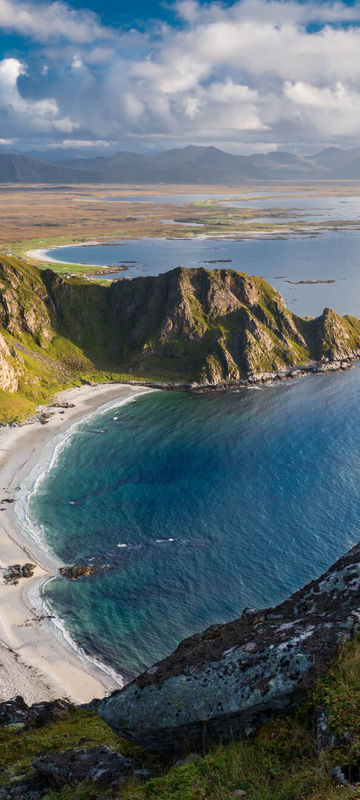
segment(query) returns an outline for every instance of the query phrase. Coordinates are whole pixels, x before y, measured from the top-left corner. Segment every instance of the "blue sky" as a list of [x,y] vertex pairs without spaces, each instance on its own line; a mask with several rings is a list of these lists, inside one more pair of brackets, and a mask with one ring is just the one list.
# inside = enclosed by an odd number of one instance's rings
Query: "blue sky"
[[146,0],[124,3],[107,0],[73,0],[69,3],[43,0],[0,0],[0,150],[66,152],[70,149],[84,155],[113,152],[120,149],[149,152],[190,144],[214,144],[233,153],[280,149],[309,153],[329,144],[349,147],[360,144],[360,3],[322,0],[240,0],[234,3],[183,1],[158,3]]

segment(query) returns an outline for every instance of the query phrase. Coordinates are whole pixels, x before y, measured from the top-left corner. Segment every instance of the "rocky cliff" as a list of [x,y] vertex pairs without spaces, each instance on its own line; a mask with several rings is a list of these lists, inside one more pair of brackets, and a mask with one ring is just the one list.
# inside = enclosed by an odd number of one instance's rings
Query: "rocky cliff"
[[276,607],[262,610],[245,610],[241,618],[227,624],[216,625],[182,642],[170,656],[152,667],[123,689],[100,702],[98,713],[117,733],[154,750],[175,750],[182,746],[199,748],[215,739],[226,740],[248,731],[256,724],[266,721],[275,712],[289,709],[299,703],[316,679],[327,669],[340,643],[352,638],[360,629],[360,545],[357,545],[319,578]]
[[[43,276],[57,315],[54,323],[95,361],[101,351],[102,361],[145,376],[168,375],[170,379],[212,384],[255,377],[316,360],[335,360],[356,356],[360,351],[360,322],[350,317],[342,318],[327,308],[319,319],[308,321],[298,318],[287,309],[280,294],[262,279],[229,269],[210,270],[178,268],[160,276],[118,281],[107,287],[74,286],[48,270]],[[96,313],[90,314],[87,300],[97,288]],[[74,306],[78,311],[74,320]]]
[[351,317],[341,317],[327,308],[318,319],[307,320],[297,317],[286,308],[281,295],[262,279],[229,269],[206,270],[178,268],[160,276],[118,281],[106,286],[79,279],[64,279],[50,270],[40,271],[16,259],[2,257],[0,263],[0,389],[12,393],[18,392],[38,402],[53,390],[89,374],[95,379],[102,373],[108,379],[132,379],[207,386],[283,377],[295,368],[318,368],[319,364],[331,365],[360,356],[360,321]]

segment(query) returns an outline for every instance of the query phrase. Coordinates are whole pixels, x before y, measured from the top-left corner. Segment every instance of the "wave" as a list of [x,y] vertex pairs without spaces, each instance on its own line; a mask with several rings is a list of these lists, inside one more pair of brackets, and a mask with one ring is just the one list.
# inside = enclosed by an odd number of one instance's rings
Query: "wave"
[[174,538],[165,538],[163,539],[157,539],[155,540],[157,544],[158,543],[173,542],[177,540]]
[[103,405],[101,407],[82,417],[70,426],[66,432],[54,437],[52,453],[49,460],[47,459],[42,463],[40,462],[35,473],[33,472],[30,478],[32,482],[29,489],[20,501],[21,505],[21,514],[18,513],[18,508],[15,509],[20,521],[28,534],[36,541],[37,545],[46,550],[46,552],[51,553],[43,536],[36,534],[36,528],[43,528],[32,519],[29,506],[32,498],[34,496],[52,468],[55,467],[59,459],[66,447],[70,445],[73,438],[82,426],[91,420],[107,413],[113,408],[118,408],[134,401],[151,391],[158,391],[146,389],[128,397],[121,399],[114,400]]
[[41,585],[41,595],[42,605],[47,614],[52,618],[48,620],[59,636],[79,657],[82,661],[94,666],[106,674],[119,684],[119,688],[123,688],[131,679],[131,675],[122,674],[103,662],[95,656],[91,656],[84,648],[79,645],[71,635],[66,627],[65,623],[62,618],[58,615],[55,609],[44,595],[44,587],[57,578],[50,578]]

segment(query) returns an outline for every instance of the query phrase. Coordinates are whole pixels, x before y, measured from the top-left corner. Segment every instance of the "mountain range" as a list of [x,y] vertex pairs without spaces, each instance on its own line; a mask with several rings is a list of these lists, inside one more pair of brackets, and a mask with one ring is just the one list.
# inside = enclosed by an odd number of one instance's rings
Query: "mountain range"
[[84,157],[65,157],[61,160],[51,161],[51,155],[44,153],[25,155],[6,153],[0,154],[0,182],[19,183],[133,183],[142,184],[166,183],[197,184],[219,184],[236,185],[245,183],[287,180],[291,181],[334,180],[360,180],[360,147],[345,150],[335,147],[329,147],[312,156],[304,156],[280,151],[246,156],[231,154],[212,146],[204,147],[190,145],[184,148],[174,149],[150,155],[128,152],[119,152],[110,156]]

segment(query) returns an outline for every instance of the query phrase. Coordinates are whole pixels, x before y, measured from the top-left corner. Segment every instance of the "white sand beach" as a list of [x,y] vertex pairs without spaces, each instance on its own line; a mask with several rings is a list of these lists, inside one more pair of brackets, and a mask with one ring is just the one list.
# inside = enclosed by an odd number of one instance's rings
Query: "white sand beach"
[[[67,245],[55,245],[48,248],[41,248],[28,250],[25,254],[27,257],[39,261],[44,261],[48,263],[62,264],[61,258],[56,259],[47,255],[48,251],[56,249],[60,251],[65,248],[70,247],[96,246],[102,244],[102,242],[95,240],[90,240],[79,243],[71,243]],[[77,262],[69,263],[69,267],[74,265],[78,266],[91,267],[95,268],[105,266],[103,265],[93,265]]]
[[[76,703],[86,702],[94,697],[100,697],[123,685],[122,679],[78,653],[66,640],[62,631],[50,617],[42,597],[41,589],[44,583],[55,575],[61,563],[41,543],[36,541],[21,523],[24,502],[38,475],[50,464],[56,443],[71,431],[72,426],[106,405],[118,400],[122,402],[148,390],[123,384],[107,384],[92,386],[84,386],[64,391],[57,395],[55,401],[74,403],[75,408],[40,407],[53,413],[47,425],[35,420],[25,425],[8,427],[0,429],[0,558],[0,701],[21,694],[27,703],[65,697]],[[37,565],[33,578],[22,578],[16,586],[4,583],[3,570],[11,564],[24,564],[26,561]]]

